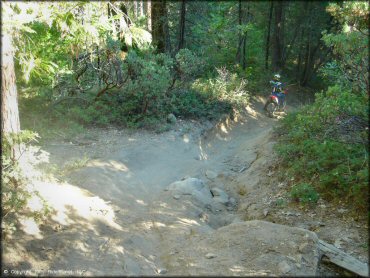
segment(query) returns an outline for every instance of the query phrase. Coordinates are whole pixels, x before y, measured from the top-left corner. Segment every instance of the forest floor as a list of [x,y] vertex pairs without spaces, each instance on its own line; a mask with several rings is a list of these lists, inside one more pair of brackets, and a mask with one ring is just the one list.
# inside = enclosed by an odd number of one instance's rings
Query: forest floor
[[[289,202],[287,195],[288,189],[285,183],[279,181],[275,172],[276,160],[272,148],[275,142],[272,131],[278,120],[266,117],[262,112],[263,99],[255,99],[244,114],[231,119],[226,117],[217,123],[177,120],[172,130],[159,134],[143,130],[91,129],[73,138],[52,140],[40,146],[34,146],[26,152],[33,165],[28,172],[31,187],[38,191],[47,200],[53,212],[51,219],[39,225],[26,218],[18,231],[7,239],[3,247],[3,268],[11,270],[31,270],[33,275],[86,275],[90,276],[113,275],[271,275],[300,275],[305,268],[297,261],[294,267],[284,261],[277,269],[262,270],[255,259],[254,271],[241,265],[246,255],[244,251],[250,247],[253,252],[259,252],[250,246],[239,248],[239,244],[248,244],[243,233],[236,233],[244,221],[261,220],[304,229],[315,232],[319,238],[332,244],[364,262],[368,262],[368,227],[366,221],[353,219],[344,206],[328,203],[320,199],[316,207],[303,207]],[[218,200],[207,203],[208,197],[195,195],[191,192],[172,191],[171,183],[192,181],[188,178],[203,180],[203,186],[214,190],[210,198],[214,198],[217,190],[220,194]],[[343,274],[337,268],[321,264],[316,275]],[[29,205],[37,209],[40,205],[36,197]],[[271,228],[270,234],[266,235],[273,242],[275,228]],[[234,241],[234,248],[225,248],[226,240],[230,245],[230,240]],[[252,221],[253,225],[266,225]],[[267,260],[272,257],[258,257]],[[219,200],[226,196],[226,201]],[[287,232],[286,237],[292,236]]]

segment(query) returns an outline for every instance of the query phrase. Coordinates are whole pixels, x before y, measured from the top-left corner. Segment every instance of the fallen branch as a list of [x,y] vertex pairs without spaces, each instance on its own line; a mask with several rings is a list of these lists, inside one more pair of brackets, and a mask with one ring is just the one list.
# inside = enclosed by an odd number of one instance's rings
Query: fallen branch
[[364,263],[349,255],[340,250],[334,246],[325,242],[321,240],[319,240],[319,246],[321,253],[321,257],[324,256],[328,258],[330,262],[331,262],[339,266],[356,274],[364,277],[368,277],[369,273],[368,264]]

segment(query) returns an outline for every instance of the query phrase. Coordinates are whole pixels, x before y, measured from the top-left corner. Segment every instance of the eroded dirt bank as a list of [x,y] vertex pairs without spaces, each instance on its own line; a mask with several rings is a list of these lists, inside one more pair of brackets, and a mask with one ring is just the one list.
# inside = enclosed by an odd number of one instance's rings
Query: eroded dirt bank
[[[334,222],[328,205],[322,201],[315,211],[276,207],[276,200],[284,190],[284,185],[277,183],[273,172],[272,129],[278,119],[271,119],[260,113],[262,109],[262,102],[257,100],[246,110],[246,115],[220,121],[215,127],[209,122],[178,121],[173,130],[160,134],[145,131],[109,130],[92,129],[68,141],[56,140],[41,147],[32,148],[40,163],[34,167],[40,171],[53,170],[47,180],[44,175],[33,174],[31,185],[49,202],[54,213],[51,221],[40,226],[26,219],[20,231],[4,245],[4,265],[10,269],[24,270],[31,269],[40,271],[31,275],[54,275],[47,270],[70,271],[58,275],[177,275],[293,275],[316,272],[318,259],[313,247],[306,248],[315,242],[315,235],[306,230],[314,231],[332,243],[340,237],[344,249],[349,250],[355,256],[367,262],[367,251],[360,245],[366,243],[367,228],[365,223],[352,222],[339,218]],[[268,241],[266,236],[272,236],[276,229],[283,231],[279,242],[287,242],[291,233],[298,236],[294,247],[296,251],[289,256],[285,256],[290,249],[277,249],[274,240]],[[244,220],[264,220],[304,228],[306,232],[281,228],[260,222],[245,224]],[[268,232],[256,241],[252,239],[246,240],[243,225]],[[252,260],[243,250],[247,250],[246,242],[250,242],[250,253],[261,253]],[[191,182],[194,191],[184,191],[180,182]],[[40,204],[37,199],[31,201],[31,206],[35,208]],[[267,261],[278,263],[266,266]]]

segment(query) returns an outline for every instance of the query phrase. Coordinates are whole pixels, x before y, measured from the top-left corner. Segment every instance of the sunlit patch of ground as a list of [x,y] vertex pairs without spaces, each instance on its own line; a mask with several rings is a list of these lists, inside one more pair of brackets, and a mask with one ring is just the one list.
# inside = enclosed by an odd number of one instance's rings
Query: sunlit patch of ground
[[[113,208],[110,203],[97,196],[95,196],[88,191],[66,182],[62,183],[55,179],[46,178],[36,167],[39,163],[48,163],[50,154],[34,146],[29,146],[23,155],[20,164],[27,180],[26,189],[31,193],[31,197],[27,203],[27,209],[31,212],[38,212],[43,213],[46,207],[52,214],[50,219],[62,225],[71,225],[76,224],[81,220],[75,220],[76,217],[85,219],[89,229],[93,229],[94,221],[99,221],[122,232],[123,228],[115,222],[115,213]],[[37,238],[43,238],[38,224],[33,218],[24,216],[20,218],[21,229],[27,234],[35,236]],[[128,171],[124,165],[118,164],[113,161],[107,161],[107,165],[121,171]],[[75,214],[71,218],[71,210]],[[91,163],[99,164],[97,161]]]

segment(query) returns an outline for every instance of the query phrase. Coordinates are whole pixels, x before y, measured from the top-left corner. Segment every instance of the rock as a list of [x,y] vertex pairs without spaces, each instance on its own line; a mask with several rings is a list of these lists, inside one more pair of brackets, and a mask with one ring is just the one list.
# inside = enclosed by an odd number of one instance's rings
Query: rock
[[[316,234],[307,230],[294,227],[286,226],[259,220],[232,223],[219,228],[210,233],[205,237],[189,240],[186,244],[182,246],[177,257],[171,258],[169,263],[175,262],[177,258],[182,257],[184,261],[190,261],[196,258],[205,256],[204,250],[221,250],[222,254],[216,254],[223,260],[208,260],[206,264],[197,263],[197,269],[190,273],[195,276],[205,274],[212,276],[216,276],[221,273],[225,276],[235,276],[235,269],[229,266],[243,266],[237,268],[237,276],[249,276],[263,272],[269,274],[269,276],[283,276],[288,273],[297,277],[304,276],[316,276],[320,258],[319,253],[318,238]],[[182,276],[189,276],[190,272],[184,268],[176,274]],[[294,242],[295,248],[292,248],[290,242]],[[299,249],[305,242],[305,245],[299,251]],[[209,257],[214,254],[210,253]]]
[[229,202],[229,197],[227,193],[221,189],[216,187],[215,187],[210,190],[213,196],[214,201],[221,203],[225,205],[227,205]]
[[232,222],[233,223],[239,223],[244,221],[239,218],[240,217],[235,217]]
[[167,122],[172,124],[176,123],[177,120],[175,115],[171,113],[167,115]]
[[207,205],[212,203],[212,197],[213,197],[210,191],[208,186],[201,180],[196,178],[188,178],[183,180],[174,182],[168,186],[168,190],[173,192],[177,195],[192,195],[196,200],[200,202],[204,205]]
[[158,269],[155,271],[159,274],[163,274],[167,273],[167,269],[161,268],[159,269]]
[[269,212],[269,210],[268,209],[264,209],[263,212],[264,216],[266,217]]
[[215,254],[211,253],[208,253],[204,256],[208,259],[211,259],[217,257]]
[[209,218],[209,215],[203,212],[201,212],[198,216],[201,221],[204,222],[208,222]]
[[280,182],[278,185],[279,188],[285,187],[287,184],[284,182]]
[[310,250],[307,249],[310,248],[309,244],[306,242],[302,243],[299,247],[300,248],[298,248],[301,253],[305,253]]
[[234,207],[237,205],[235,198],[231,197],[229,199],[229,206]]
[[348,209],[346,209],[340,208],[342,209],[338,209],[337,211],[342,214],[348,211],[346,210]]
[[177,200],[180,199],[180,195],[176,194],[177,195],[173,195],[173,198]]
[[343,242],[342,238],[339,238],[335,240],[334,245],[335,247],[341,249],[342,247]]
[[183,195],[191,195],[193,192],[200,191],[204,190],[206,188],[205,184],[202,180],[195,178],[187,178],[180,181],[177,181],[170,184],[167,188],[167,190],[173,191],[177,191],[179,193]]
[[267,174],[268,177],[271,177],[274,173],[274,171],[269,171]]
[[219,197],[223,199],[227,199],[228,201],[229,197],[228,194],[226,192],[219,188],[215,187],[210,190],[213,196],[215,197]]
[[210,170],[207,170],[205,174],[208,179],[213,180],[216,178],[217,178],[217,173],[214,172]]
[[217,214],[225,209],[224,203],[223,205],[222,203],[217,201],[217,199],[213,198],[212,201],[213,201],[208,208],[209,208],[209,209],[213,214]]
[[281,261],[278,265],[279,271],[283,274],[288,273],[291,269],[290,265],[285,261]]

